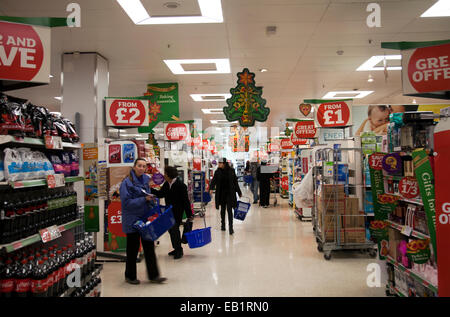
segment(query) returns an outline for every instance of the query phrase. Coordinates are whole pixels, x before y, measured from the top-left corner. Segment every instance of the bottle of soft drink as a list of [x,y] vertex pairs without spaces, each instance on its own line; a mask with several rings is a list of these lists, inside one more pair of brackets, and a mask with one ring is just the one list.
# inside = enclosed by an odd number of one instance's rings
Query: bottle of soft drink
[[76,242],[75,250],[74,251],[76,260],[76,264],[77,264],[81,274],[81,278],[84,278],[83,269],[84,265],[83,264],[83,251],[81,247],[80,242]]
[[48,272],[47,274],[48,269],[47,264],[43,261],[45,260],[39,260],[32,273],[32,281],[31,285],[32,285],[31,289],[33,298],[34,297],[47,297],[48,295],[48,282],[47,284],[48,276]]
[[28,263],[27,259],[22,259],[20,269],[16,272],[15,281],[15,286],[14,290],[16,298],[17,297],[30,297],[31,289],[31,274],[30,267]]
[[67,282],[67,277],[69,273],[69,269],[70,261],[69,255],[67,251],[67,247],[63,247],[62,250],[62,255],[64,266],[63,265],[64,271],[64,276],[63,287],[63,291],[65,291],[68,289]]
[[62,294],[65,290],[64,291],[65,277],[65,261],[61,250],[57,250],[56,255],[56,264],[57,262],[59,268],[58,271],[58,285],[57,290],[58,288],[58,294]]
[[3,267],[0,271],[0,297],[3,298],[9,298],[13,297],[14,290],[15,286],[15,279],[13,269],[13,263],[12,259],[8,258],[5,263]]
[[15,219],[15,215],[11,202],[9,193],[7,191],[1,199],[2,202],[0,206],[0,244],[4,244],[9,243],[13,241],[13,226]]
[[[54,255],[55,254],[49,254],[49,258],[46,261],[48,262],[49,268],[49,276],[50,274],[49,283],[49,288],[48,286],[49,291],[49,295],[50,297],[57,296],[56,289],[58,284],[57,277],[58,268],[56,266]],[[45,258],[44,256],[44,260],[45,262]]]
[[75,269],[76,259],[75,253],[73,249],[73,245],[72,244],[68,244],[67,247],[68,269],[66,276],[67,275],[71,274]]

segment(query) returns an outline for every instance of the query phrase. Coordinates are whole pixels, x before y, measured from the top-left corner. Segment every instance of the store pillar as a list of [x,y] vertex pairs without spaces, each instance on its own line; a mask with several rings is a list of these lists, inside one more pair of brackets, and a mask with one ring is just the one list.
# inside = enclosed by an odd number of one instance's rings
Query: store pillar
[[[73,52],[62,54],[62,75],[61,79],[62,95],[62,101],[61,112],[69,119],[77,125],[77,130],[80,137],[80,143],[94,143],[98,145],[98,161],[105,161],[105,156],[103,146],[105,137],[107,133],[105,124],[104,111],[104,98],[108,96],[109,76],[108,61],[104,57],[97,53],[93,52]],[[104,200],[99,198],[99,230],[96,241],[98,251],[104,251],[103,239],[105,226],[104,221]],[[85,206],[85,192],[83,183],[77,183],[75,186],[78,196],[78,205]],[[85,173],[80,164],[80,169],[81,175],[85,175]]]

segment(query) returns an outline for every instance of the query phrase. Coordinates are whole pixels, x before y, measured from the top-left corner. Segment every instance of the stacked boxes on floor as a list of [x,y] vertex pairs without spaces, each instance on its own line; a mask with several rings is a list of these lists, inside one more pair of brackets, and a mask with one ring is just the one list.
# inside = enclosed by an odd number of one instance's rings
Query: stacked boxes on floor
[[337,242],[337,228],[340,228],[339,232],[340,244],[366,243],[365,218],[365,213],[359,211],[359,198],[355,197],[346,197],[344,185],[329,185],[323,184],[318,199],[318,204],[319,224],[324,233],[325,242]]

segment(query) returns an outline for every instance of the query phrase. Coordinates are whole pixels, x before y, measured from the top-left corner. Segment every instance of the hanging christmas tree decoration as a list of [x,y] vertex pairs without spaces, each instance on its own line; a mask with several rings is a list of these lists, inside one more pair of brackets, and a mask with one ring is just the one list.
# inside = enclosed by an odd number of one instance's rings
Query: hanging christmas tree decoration
[[160,149],[154,135],[154,133],[149,133],[148,137],[147,144],[149,144],[153,146],[153,149],[155,153],[156,154],[154,155],[159,157],[160,151]]
[[238,120],[240,125],[244,127],[253,126],[255,121],[264,122],[266,121],[270,112],[270,108],[264,107],[267,101],[262,98],[262,87],[256,87],[254,79],[255,74],[250,72],[246,67],[244,70],[237,74],[238,79],[236,88],[231,88],[230,90],[232,97],[226,100],[228,107],[223,108],[227,120],[231,122]]
[[289,126],[289,123],[286,123],[285,136],[288,137],[292,134],[292,132]]

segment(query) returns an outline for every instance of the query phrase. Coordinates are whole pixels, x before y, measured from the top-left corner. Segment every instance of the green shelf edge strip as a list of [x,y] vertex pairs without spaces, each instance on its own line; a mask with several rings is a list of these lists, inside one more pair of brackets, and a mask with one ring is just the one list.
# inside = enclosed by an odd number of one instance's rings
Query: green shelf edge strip
[[316,104],[323,103],[336,102],[345,101],[349,101],[353,100],[352,98],[348,98],[346,99],[304,99],[304,103],[312,103]]
[[387,49],[404,50],[426,47],[439,45],[446,44],[450,43],[450,40],[440,40],[439,41],[435,41],[413,42],[382,42],[381,44],[381,48]]
[[412,277],[422,284],[424,286],[428,288],[436,293],[438,292],[438,288],[434,285],[427,281],[423,278],[416,274],[399,263],[398,263],[393,259],[389,257],[386,257],[387,261],[397,267],[400,271],[404,272]]
[[66,17],[18,17],[4,16],[0,16],[0,21],[10,22],[17,23],[32,25],[48,27],[63,27],[68,26]]
[[[14,188],[21,188],[30,187],[43,186],[47,185],[47,183],[46,179],[40,179],[36,180],[28,180],[12,182],[9,182],[9,185]],[[84,177],[80,176],[75,176],[71,177],[66,177],[65,180],[66,183],[70,183],[84,180]]]
[[[425,234],[413,230],[411,236],[421,239],[430,239],[430,237]],[[389,223],[390,227],[391,227],[395,229],[400,231],[403,229],[402,226],[403,225],[400,225],[388,220],[387,222]]]
[[[41,241],[41,238],[39,234],[36,234],[18,241],[13,242],[5,245],[2,245],[0,249],[5,248],[7,253],[9,253],[20,249]],[[77,226],[82,224],[82,219],[78,219],[71,222],[58,226],[58,228],[62,228],[61,232],[63,232],[72,229]],[[20,247],[14,247],[20,244]]]

